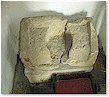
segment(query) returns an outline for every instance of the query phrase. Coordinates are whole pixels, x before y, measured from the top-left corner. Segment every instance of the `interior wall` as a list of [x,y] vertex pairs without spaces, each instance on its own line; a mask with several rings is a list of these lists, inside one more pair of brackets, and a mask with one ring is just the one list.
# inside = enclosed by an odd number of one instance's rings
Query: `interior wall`
[[98,35],[99,35],[100,40],[102,44],[105,55],[106,55],[106,2],[101,1],[101,3],[100,1],[97,5],[97,7],[94,11],[92,16],[94,20],[95,27]]
[[[1,4],[1,20],[2,24],[1,29],[1,40],[2,44],[1,49],[2,58],[1,75],[2,73],[1,79],[2,81],[1,88],[2,86],[1,91],[3,93],[10,93],[12,89],[14,73],[17,58],[17,54],[19,49],[19,38],[20,22],[22,18],[27,17],[35,16],[48,15],[56,15],[66,17],[71,21],[76,19],[83,18],[87,16],[89,17],[93,17],[94,21],[95,27],[97,30],[97,34],[100,34],[104,48],[105,48],[105,34],[106,32],[105,27],[104,23],[105,25],[104,19],[105,15],[104,10],[105,12],[105,2],[100,1],[92,2],[53,2],[35,2],[14,1],[2,1]],[[102,6],[102,11],[101,9]]]
[[9,38],[9,34],[11,33],[10,24],[10,18],[8,10],[7,6],[6,8],[7,5],[3,2],[1,5],[1,10],[2,8],[1,15],[1,23],[2,21],[1,28],[1,93],[11,93],[12,89],[13,79],[15,67],[16,61],[16,54],[11,43],[9,42],[11,42]]

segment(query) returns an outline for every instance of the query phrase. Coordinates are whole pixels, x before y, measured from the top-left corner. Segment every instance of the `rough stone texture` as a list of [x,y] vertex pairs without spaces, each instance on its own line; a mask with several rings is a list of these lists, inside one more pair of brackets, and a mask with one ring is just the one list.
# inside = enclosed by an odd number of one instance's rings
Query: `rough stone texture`
[[[27,18],[22,19],[21,23],[20,40],[20,57],[22,61],[23,62],[25,67],[34,68],[45,70],[51,70],[59,67],[60,60],[63,53],[64,51],[65,53],[64,31],[65,25],[67,21],[66,19],[62,19],[61,17],[49,16],[45,17],[41,17]],[[53,64],[55,65],[52,65]]]
[[67,31],[66,29],[66,34],[70,36],[71,36],[70,42],[72,43],[67,43],[66,44],[67,48],[69,45],[70,44],[71,46],[68,54],[70,55],[68,55],[69,59],[64,63],[67,64],[68,64],[72,66],[89,66],[93,65],[95,61],[98,54],[98,46],[97,35],[93,25],[93,21],[92,18],[88,18],[88,17],[84,19],[76,20],[76,21],[72,23],[68,23],[66,27]]
[[21,20],[20,40],[20,57],[25,67],[25,74],[28,78],[30,82],[30,83],[41,82],[42,82],[50,78],[53,73],[72,72],[82,71],[89,72],[93,69],[93,65],[97,57],[98,51],[98,46],[97,35],[94,27],[92,18],[88,18],[81,19],[71,23],[67,22],[67,19],[63,19],[62,17],[50,16],[44,16],[42,17],[25,18]]
[[47,44],[46,45],[49,51],[50,51],[50,55],[52,59],[52,64],[60,64],[61,62],[61,56],[62,56],[65,51],[66,53],[65,46],[65,42],[64,35],[65,29],[65,25],[67,21],[68,20],[61,21],[57,20],[59,21],[54,21],[47,31],[46,40],[47,40]]

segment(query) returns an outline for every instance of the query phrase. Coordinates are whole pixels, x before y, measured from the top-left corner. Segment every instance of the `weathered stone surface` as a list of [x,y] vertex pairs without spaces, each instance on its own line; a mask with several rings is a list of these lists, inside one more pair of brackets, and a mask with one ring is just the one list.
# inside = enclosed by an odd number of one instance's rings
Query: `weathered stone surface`
[[47,31],[46,39],[47,43],[46,45],[49,51],[50,51],[50,55],[52,59],[52,64],[60,64],[61,62],[61,56],[62,56],[65,51],[66,53],[65,46],[65,41],[64,37],[65,27],[67,20],[61,21],[57,20],[59,21],[54,21]]
[[[72,44],[69,51],[69,59],[64,63],[67,64],[68,64],[72,66],[89,66],[93,65],[95,61],[98,54],[98,46],[97,35],[93,25],[93,21],[92,18],[90,18],[86,17],[88,18],[78,20],[72,23],[68,23],[66,27],[67,31],[66,29],[66,34],[70,35],[71,37],[70,41],[72,42],[69,44]],[[68,45],[67,43],[66,46]]]
[[50,16],[45,16],[41,17],[25,18],[21,20],[20,39],[20,57],[25,67],[25,74],[28,78],[30,82],[31,83],[40,82],[48,79],[51,77],[52,73],[73,72],[82,71],[89,72],[93,69],[93,65],[97,57],[98,51],[98,46],[97,35],[96,31],[94,27],[92,18],[88,18],[81,19],[71,23],[67,22],[67,19],[63,19],[62,17]]
[[[63,53],[64,51],[65,53],[65,46],[64,31],[67,20],[60,17],[52,16],[48,16],[46,17],[42,17],[26,18],[22,19],[21,23],[20,40],[20,57],[22,61],[23,62],[25,67],[35,68],[45,70],[51,70],[59,67],[60,60]],[[53,64],[55,65],[50,65]],[[45,64],[47,65],[44,65]]]

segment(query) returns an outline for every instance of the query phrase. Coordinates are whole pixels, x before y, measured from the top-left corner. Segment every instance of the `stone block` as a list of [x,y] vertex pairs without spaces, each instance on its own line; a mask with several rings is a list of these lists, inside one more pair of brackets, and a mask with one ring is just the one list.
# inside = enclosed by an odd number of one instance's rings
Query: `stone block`
[[97,57],[98,53],[98,45],[97,34],[93,24],[93,19],[90,17],[85,17],[87,18],[77,20],[73,22],[70,22],[65,19],[61,17],[53,16],[39,16],[37,17],[23,18],[20,25],[20,47],[19,51],[20,53],[20,57],[25,67],[25,74],[28,78],[31,83],[40,82],[49,79],[52,74],[54,73],[71,72],[75,72],[82,71],[89,72],[93,69],[93,65]]

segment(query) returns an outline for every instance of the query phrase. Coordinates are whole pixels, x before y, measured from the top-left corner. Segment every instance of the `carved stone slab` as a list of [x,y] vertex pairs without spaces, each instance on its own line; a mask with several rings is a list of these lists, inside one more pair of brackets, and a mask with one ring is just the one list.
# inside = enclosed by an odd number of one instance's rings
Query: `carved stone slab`
[[20,47],[19,51],[20,53],[20,57],[25,67],[25,74],[28,78],[30,82],[30,83],[34,83],[43,81],[48,79],[51,77],[52,73],[74,72],[81,71],[89,72],[93,69],[93,65],[97,57],[98,53],[98,45],[97,34],[93,24],[93,21],[91,17],[85,17],[87,18],[77,20],[73,22],[72,23],[67,21],[67,19],[63,19],[62,17],[52,16],[39,16],[37,17],[23,18],[20,25]]

